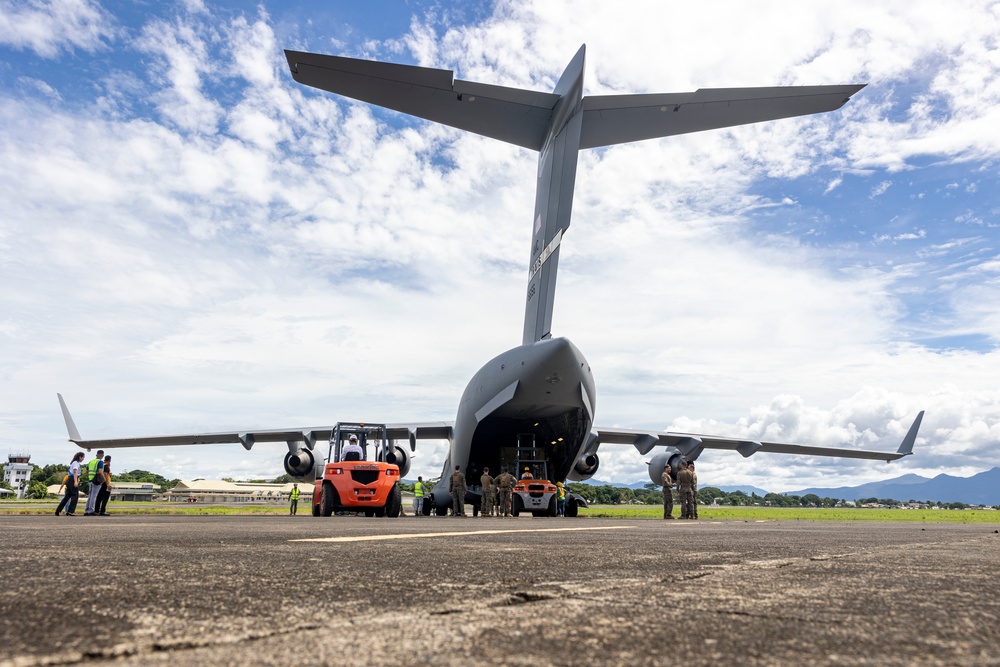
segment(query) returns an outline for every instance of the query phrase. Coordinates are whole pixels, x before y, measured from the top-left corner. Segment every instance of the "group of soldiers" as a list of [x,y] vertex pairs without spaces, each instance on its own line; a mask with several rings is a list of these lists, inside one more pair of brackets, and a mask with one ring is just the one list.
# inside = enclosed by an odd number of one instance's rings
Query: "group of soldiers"
[[676,480],[672,475],[672,468],[668,463],[665,467],[661,477],[661,483],[663,487],[663,493],[664,519],[675,519],[672,515],[674,502],[673,497],[673,490],[675,486],[678,490],[679,499],[681,507],[681,519],[698,520],[698,508],[696,499],[697,485],[697,478],[694,462],[686,462],[682,460],[679,465]]
[[[495,479],[490,475],[488,467],[484,467],[480,480],[482,488],[482,502],[480,510],[483,516],[487,516],[512,517],[512,493],[517,480],[509,471],[503,471]],[[449,488],[452,499],[454,516],[466,516],[464,509],[464,501],[467,490],[465,476],[461,471],[460,466],[456,466],[450,481]]]

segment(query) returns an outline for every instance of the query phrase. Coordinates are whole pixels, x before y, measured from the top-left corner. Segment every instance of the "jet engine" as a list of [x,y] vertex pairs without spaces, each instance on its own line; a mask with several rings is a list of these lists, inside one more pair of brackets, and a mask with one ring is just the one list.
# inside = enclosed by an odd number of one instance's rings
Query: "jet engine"
[[394,464],[398,466],[400,471],[400,478],[405,477],[409,471],[412,459],[411,455],[403,448],[396,445],[390,445],[386,453],[385,461],[390,464]]
[[651,480],[655,485],[660,485],[662,481],[662,475],[664,468],[668,463],[671,467],[671,473],[675,480],[679,468],[680,462],[684,459],[680,453],[675,450],[668,449],[656,455],[648,462],[648,473]]
[[306,448],[301,447],[294,452],[289,452],[284,459],[284,468],[287,473],[298,481],[308,483],[314,482],[317,476],[317,462],[313,451]]
[[585,454],[576,461],[569,477],[576,481],[582,481],[590,478],[596,473],[600,464],[599,456],[595,453]]

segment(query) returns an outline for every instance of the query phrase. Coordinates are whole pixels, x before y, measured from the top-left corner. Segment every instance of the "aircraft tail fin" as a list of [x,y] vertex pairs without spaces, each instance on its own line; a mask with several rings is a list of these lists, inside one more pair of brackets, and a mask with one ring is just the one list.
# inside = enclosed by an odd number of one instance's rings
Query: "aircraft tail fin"
[[70,440],[75,443],[79,443],[83,439],[78,430],[66,404],[61,394],[57,393],[58,398]]
[[552,93],[457,80],[452,71],[285,50],[286,58],[294,79],[299,83],[540,152],[522,343],[527,344],[550,337],[559,249],[563,235],[569,227],[579,150],[609,145],[834,110],[846,103],[863,85],[703,89],[685,93],[582,96],[585,50],[584,44],[569,63]]

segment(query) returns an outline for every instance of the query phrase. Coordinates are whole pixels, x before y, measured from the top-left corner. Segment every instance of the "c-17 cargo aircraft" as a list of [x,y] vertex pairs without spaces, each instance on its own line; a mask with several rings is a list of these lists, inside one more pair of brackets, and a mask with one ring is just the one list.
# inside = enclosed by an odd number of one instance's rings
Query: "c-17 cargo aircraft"
[[[458,80],[452,71],[285,50],[292,77],[301,84],[486,136],[539,152],[522,343],[487,362],[470,380],[461,398],[455,422],[388,424],[392,444],[378,455],[384,460],[399,465],[401,476],[406,476],[418,439],[448,439],[449,452],[427,507],[443,515],[450,504],[448,484],[452,470],[513,470],[526,451],[533,460],[544,462],[551,481],[582,481],[597,473],[601,444],[632,444],[643,456],[655,452],[647,464],[651,481],[658,484],[665,465],[694,460],[706,449],[735,450],[745,458],[760,452],[892,461],[911,454],[924,412],[919,413],[896,452],[807,446],[687,433],[595,427],[597,392],[589,363],[570,339],[552,336],[552,316],[560,246],[569,227],[579,150],[835,110],[844,105],[863,85],[704,89],[683,93],[583,96],[585,46],[581,46],[550,93]],[[239,443],[248,450],[257,442],[287,442],[284,469],[299,481],[310,482],[322,476],[324,462],[315,451],[316,442],[330,438],[333,426],[94,440],[82,439],[61,396],[59,398],[71,441],[86,449],[167,445]],[[574,516],[582,499],[570,496],[566,514]],[[466,502],[480,503],[477,487],[472,487]],[[408,448],[395,443],[408,440]]]

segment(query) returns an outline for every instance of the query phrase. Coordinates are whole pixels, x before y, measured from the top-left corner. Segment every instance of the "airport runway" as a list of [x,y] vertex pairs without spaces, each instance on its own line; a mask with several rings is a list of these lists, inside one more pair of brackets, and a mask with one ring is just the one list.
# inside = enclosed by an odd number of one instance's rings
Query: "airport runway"
[[764,523],[543,519],[363,518],[122,516],[93,517],[0,516],[2,589],[0,593],[0,665],[98,664],[169,665],[670,665],[1000,665],[1000,534],[996,525],[769,522]]

